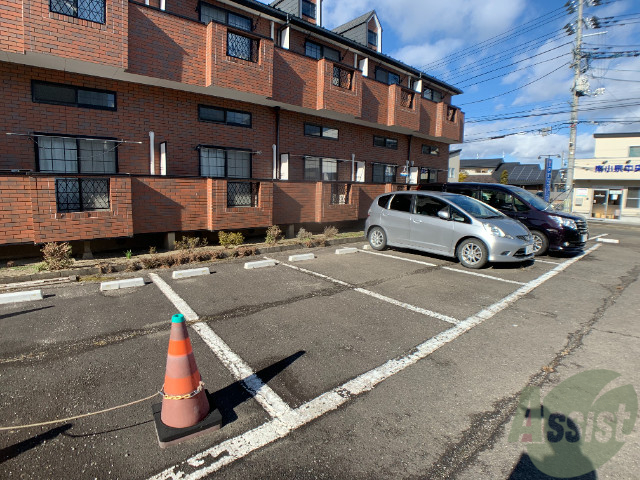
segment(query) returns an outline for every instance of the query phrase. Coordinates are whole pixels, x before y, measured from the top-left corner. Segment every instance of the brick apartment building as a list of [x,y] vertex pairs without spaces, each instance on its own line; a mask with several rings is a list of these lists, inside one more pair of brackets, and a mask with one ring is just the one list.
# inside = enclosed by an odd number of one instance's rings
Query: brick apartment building
[[381,53],[382,27],[374,10],[332,31],[322,27],[322,0],[275,0],[270,6],[253,0],[196,1],[148,0],[0,0],[0,82],[3,102],[0,111],[0,253],[15,245],[32,245],[52,241],[72,241],[75,249],[100,248],[105,239],[128,239],[146,234],[163,235],[168,242],[179,232],[214,232],[222,230],[261,229],[276,223],[290,230],[302,224],[318,225],[362,221],[375,195],[426,181],[446,181],[450,144],[462,142],[464,114],[451,104],[451,97],[461,91]]

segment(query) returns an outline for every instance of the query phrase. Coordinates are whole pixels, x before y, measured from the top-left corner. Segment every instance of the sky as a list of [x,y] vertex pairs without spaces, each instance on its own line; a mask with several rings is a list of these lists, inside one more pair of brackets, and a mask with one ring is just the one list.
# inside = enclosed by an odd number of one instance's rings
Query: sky
[[[565,0],[396,0],[323,0],[323,27],[331,29],[374,9],[383,27],[382,49],[384,53],[462,90],[463,94],[454,96],[451,102],[465,112],[465,144],[452,145],[451,149],[462,148],[461,158],[498,158],[525,163],[541,162],[540,156],[555,155],[554,168],[560,168],[562,156],[568,157],[571,87],[573,83],[572,54],[576,36],[567,34],[563,26],[577,21],[577,13],[568,13]],[[590,60],[583,76],[589,85],[588,95],[580,97],[575,158],[593,157],[593,133],[640,132],[640,56],[619,56],[615,58]],[[640,0],[601,0],[599,6],[585,6],[583,18],[598,17],[602,28],[583,28],[583,50],[594,53],[631,52],[640,54]]]

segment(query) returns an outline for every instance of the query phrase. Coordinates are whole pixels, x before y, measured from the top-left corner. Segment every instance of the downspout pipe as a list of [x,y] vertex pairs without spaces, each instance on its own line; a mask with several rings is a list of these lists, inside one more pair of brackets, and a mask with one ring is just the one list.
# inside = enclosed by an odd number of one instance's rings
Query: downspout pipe
[[274,178],[280,178],[280,116],[280,106],[274,107],[275,117],[275,142],[276,140],[274,151]]
[[407,175],[406,178],[406,184],[410,183],[410,170],[411,154],[412,140],[413,136],[412,135],[408,135],[408,147],[407,151],[406,170]]
[[155,175],[155,135],[153,131],[149,131],[149,142],[150,151],[149,149],[150,161],[150,175]]

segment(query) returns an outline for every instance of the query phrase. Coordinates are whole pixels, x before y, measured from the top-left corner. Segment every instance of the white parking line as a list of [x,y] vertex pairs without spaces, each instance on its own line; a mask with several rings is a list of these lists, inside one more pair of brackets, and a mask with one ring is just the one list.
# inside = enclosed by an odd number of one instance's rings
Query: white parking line
[[[281,417],[291,412],[291,407],[257,376],[247,363],[234,353],[224,341],[204,322],[200,322],[190,325],[201,337],[219,359],[229,370],[236,380],[240,381],[249,394],[253,396],[272,418]],[[150,278],[188,321],[198,320],[198,316],[180,296],[165,282],[156,273],[151,273]]]
[[442,267],[442,269],[459,273],[476,276],[480,277],[512,284],[525,285],[525,283],[517,281],[505,279],[489,275],[483,274],[476,272],[449,267]]
[[309,274],[322,278],[337,284],[351,288],[355,291],[365,294],[383,301],[403,308],[412,311],[425,315],[453,324],[457,324],[460,322],[457,319],[435,312],[402,302],[368,290],[356,287],[353,285],[316,272],[292,265],[281,263],[281,265]]
[[543,263],[548,264],[559,265],[560,263],[561,262],[557,262],[542,260],[540,260],[536,258],[534,261],[536,262],[534,263]]
[[610,235],[608,233],[604,233],[596,236],[590,237],[587,241],[595,240],[596,239]]
[[436,264],[421,261],[402,257],[386,254],[381,253],[368,250],[359,250],[364,253],[386,257],[404,261],[419,264],[426,266],[436,266]]
[[[275,418],[252,430],[223,442],[191,457],[180,465],[173,466],[154,476],[149,480],[198,480],[247,455],[252,452],[286,436],[294,430],[341,406],[356,396],[373,389],[376,385],[417,362],[503,310],[574,263],[601,246],[595,245],[582,254],[563,263],[521,287],[517,290],[494,304],[419,345],[409,354],[389,361],[321,395],[279,418]],[[180,469],[191,470],[188,473]]]
[[[470,271],[457,269],[452,267],[445,267],[447,266],[441,268],[448,270],[460,273],[482,277],[498,281],[520,285],[524,285],[526,283],[510,280],[508,280],[497,277]],[[437,265],[430,263],[407,258],[398,256],[369,251],[361,250],[362,252],[394,259],[399,260],[420,264],[427,266],[437,266]]]

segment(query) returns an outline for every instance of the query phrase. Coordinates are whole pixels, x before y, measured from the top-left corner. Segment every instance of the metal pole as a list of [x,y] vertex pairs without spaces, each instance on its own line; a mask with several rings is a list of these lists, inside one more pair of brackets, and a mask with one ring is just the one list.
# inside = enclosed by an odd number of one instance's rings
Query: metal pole
[[578,14],[576,30],[576,44],[573,53],[574,78],[572,90],[571,116],[570,121],[570,133],[566,185],[567,197],[565,200],[565,211],[572,211],[573,207],[573,185],[575,162],[575,155],[577,135],[578,110],[579,98],[577,87],[578,82],[581,72],[581,61],[582,55],[581,51],[583,20],[583,4],[584,0],[578,0]]

